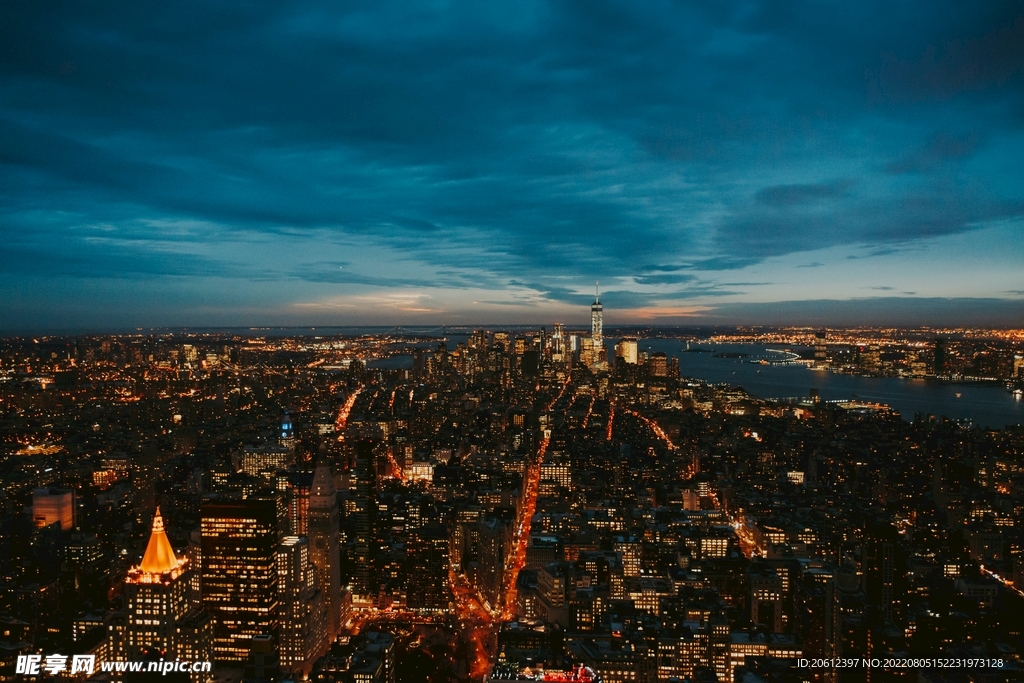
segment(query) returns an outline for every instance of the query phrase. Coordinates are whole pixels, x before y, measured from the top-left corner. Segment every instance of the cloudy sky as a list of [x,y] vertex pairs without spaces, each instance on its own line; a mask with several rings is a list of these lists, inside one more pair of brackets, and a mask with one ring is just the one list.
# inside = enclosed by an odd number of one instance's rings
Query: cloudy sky
[[583,322],[598,279],[609,322],[933,322],[1024,323],[1024,7],[1019,3],[946,0],[707,2],[573,0],[544,2],[225,2],[127,3],[38,0],[5,4],[0,13],[0,331],[194,325]]

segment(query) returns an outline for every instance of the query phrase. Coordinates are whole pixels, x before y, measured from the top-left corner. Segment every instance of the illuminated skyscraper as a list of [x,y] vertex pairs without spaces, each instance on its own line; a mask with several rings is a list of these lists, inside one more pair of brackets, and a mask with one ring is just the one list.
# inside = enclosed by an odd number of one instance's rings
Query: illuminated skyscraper
[[593,370],[602,370],[607,369],[607,356],[603,339],[603,306],[599,300],[599,290],[595,295],[595,300],[591,307],[591,336],[582,340],[580,352],[580,361]]
[[311,562],[316,567],[318,576],[318,588],[323,594],[328,616],[327,631],[330,643],[334,641],[340,628],[341,604],[339,510],[331,467],[327,461],[321,460],[317,466],[309,496],[307,515]]
[[287,411],[285,411],[281,427],[279,442],[282,446],[289,449],[293,449],[295,444],[295,436],[292,422]]
[[277,536],[277,507],[273,498],[243,500],[213,499],[204,501],[201,509],[203,605],[215,619],[214,656],[218,661],[244,662],[249,654],[251,638],[256,635],[276,633],[278,626],[278,577],[276,564]]
[[636,365],[638,361],[638,340],[634,337],[627,337],[622,339],[616,347],[615,354],[617,357],[621,358],[623,362],[627,364]]
[[[150,539],[141,563],[129,571],[124,586],[124,616],[113,620],[109,625],[110,659],[123,661],[143,659],[147,654],[160,653],[163,660],[211,661],[212,656],[213,622],[200,607],[199,596],[194,594],[192,582],[193,569],[186,558],[177,558],[166,535],[161,515],[158,508],[154,517]],[[195,682],[210,680],[211,674],[207,672],[190,674]]]
[[282,540],[277,555],[280,632],[280,665],[283,670],[304,676],[308,675],[317,659],[325,653],[329,645],[327,629],[327,616],[324,595],[319,588],[316,567],[311,563],[310,545],[307,537],[289,536]]
[[563,363],[568,356],[567,341],[563,324],[557,322],[554,327],[554,332],[551,338],[552,361],[556,363]]

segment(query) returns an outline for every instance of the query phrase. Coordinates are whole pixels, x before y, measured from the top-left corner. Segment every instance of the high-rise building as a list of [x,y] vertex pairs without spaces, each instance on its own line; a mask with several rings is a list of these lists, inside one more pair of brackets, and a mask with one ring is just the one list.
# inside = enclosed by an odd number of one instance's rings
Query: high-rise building
[[294,449],[295,443],[295,438],[293,424],[287,411],[285,411],[281,426],[279,442],[281,446],[290,450]]
[[310,544],[306,537],[288,536],[281,541],[277,554],[280,636],[279,643],[280,665],[283,670],[301,676],[308,676],[316,660],[326,652],[329,647],[327,613],[324,594],[320,591],[316,568],[311,561]]
[[250,639],[250,649],[243,670],[243,680],[247,683],[275,683],[280,680],[281,664],[279,651],[272,634],[259,634]]
[[201,508],[203,605],[214,618],[214,658],[220,661],[244,662],[249,654],[251,638],[256,635],[276,633],[278,626],[278,576],[276,564],[277,537],[277,506],[274,498],[252,498],[243,500],[211,499],[204,501]]
[[865,528],[862,559],[863,582],[862,587],[869,604],[874,605],[887,621],[898,621],[901,615],[905,593],[904,581],[905,577],[901,553],[901,540],[897,530],[893,525],[886,523],[872,523]]
[[783,579],[773,570],[766,567],[758,570],[751,570],[748,577],[752,623],[765,625],[774,633],[781,633],[783,629],[782,603],[783,599]]
[[293,451],[288,447],[281,445],[273,445],[258,447],[246,447],[242,455],[241,470],[254,477],[260,477],[269,483],[273,478],[277,471],[287,469],[294,461]]
[[500,599],[505,575],[507,558],[512,549],[513,529],[514,525],[510,519],[503,517],[486,517],[479,520],[477,524],[479,557],[479,567],[477,581],[479,590],[492,609],[501,609]]
[[816,367],[823,367],[827,366],[827,330],[823,329],[815,332],[814,349],[814,363]]
[[648,358],[648,370],[650,375],[654,377],[666,377],[668,373],[668,366],[666,354],[663,352],[655,352]]
[[633,365],[637,365],[638,355],[638,340],[634,337],[626,337],[621,340],[615,349],[615,356],[622,359],[621,362]]
[[376,491],[377,485],[377,460],[372,441],[363,440],[356,445],[356,477],[354,501],[355,505],[353,516],[354,528],[353,561],[355,568],[352,580],[353,601],[362,604],[367,604],[372,601],[378,589],[375,556],[373,544],[377,507]]
[[[141,660],[150,654],[159,653],[164,660],[211,661],[212,655],[213,621],[200,607],[199,598],[194,592],[192,578],[194,570],[186,558],[178,558],[172,549],[158,508],[154,517],[150,539],[141,563],[129,571],[124,586],[124,614],[107,625],[111,659],[120,661]],[[192,680],[196,682],[210,680],[210,672],[191,673]]]
[[881,367],[881,354],[880,347],[876,344],[871,344],[866,347],[862,347],[860,351],[860,363],[862,368],[870,372],[878,372]]
[[599,300],[599,290],[596,289],[595,300],[591,307],[591,336],[593,340],[594,349],[599,349],[603,347],[603,306]]
[[314,478],[314,473],[310,471],[279,471],[276,476],[276,489],[282,493],[287,504],[287,514],[289,522],[289,535],[308,536],[308,513],[310,494]]
[[[825,611],[825,633],[826,657],[853,656],[863,652],[863,644],[859,635],[863,621],[865,597],[861,587],[861,580],[857,574],[856,567],[848,566],[840,566],[826,586]],[[837,681],[835,674],[824,677],[827,682]]]
[[554,327],[554,331],[551,338],[552,361],[556,363],[564,363],[569,356],[567,340],[564,329],[564,325],[560,323],[556,323]]
[[322,459],[317,466],[309,496],[309,503],[307,512],[311,562],[317,568],[318,586],[323,595],[328,617],[327,630],[329,642],[333,642],[339,633],[341,613],[340,550],[339,509],[332,471],[329,463]]
[[75,493],[72,489],[38,488],[33,491],[32,515],[34,524],[38,529],[59,522],[62,530],[67,531],[73,528],[75,519]]
[[944,374],[946,362],[946,341],[942,338],[936,338],[934,349],[934,374],[938,376]]
[[407,599],[409,608],[424,613],[442,613],[448,611],[451,600],[449,585],[449,536],[442,526],[428,526],[414,531],[407,544],[408,568],[408,584]]
[[[552,454],[541,466],[540,478],[541,482],[540,486],[542,494],[557,494],[559,489],[570,490],[572,486],[572,465],[568,458],[560,454]],[[554,487],[552,491],[543,490],[550,487]]]

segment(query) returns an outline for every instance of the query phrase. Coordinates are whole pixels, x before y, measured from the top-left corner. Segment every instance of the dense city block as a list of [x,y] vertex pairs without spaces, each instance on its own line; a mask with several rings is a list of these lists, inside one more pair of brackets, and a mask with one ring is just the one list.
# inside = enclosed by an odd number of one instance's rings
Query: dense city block
[[[170,680],[372,682],[548,680],[589,682],[950,681],[1018,679],[1024,638],[1024,428],[991,429],[933,414],[904,415],[877,400],[763,399],[729,383],[709,383],[688,375],[688,353],[714,353],[718,343],[761,342],[779,346],[778,361],[842,373],[998,382],[1002,391],[1019,391],[1023,364],[1020,334],[982,330],[740,329],[693,332],[637,328],[607,339],[596,299],[590,329],[528,328],[322,334],[148,332],[128,335],[6,339],[0,352],[0,679],[12,680],[19,655],[94,655],[100,660],[172,659],[215,662],[212,671],[169,674]],[[900,666],[928,658],[982,663],[976,669]],[[679,355],[643,351],[642,339],[678,338]],[[132,673],[101,672],[96,680],[132,680]],[[53,676],[84,680],[88,674],[66,668]]]

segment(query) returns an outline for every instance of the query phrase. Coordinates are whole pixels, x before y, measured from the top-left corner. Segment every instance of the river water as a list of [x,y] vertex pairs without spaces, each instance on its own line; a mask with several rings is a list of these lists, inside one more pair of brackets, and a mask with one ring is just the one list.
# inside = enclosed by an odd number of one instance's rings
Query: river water
[[[749,358],[730,358],[714,357],[719,353],[745,353],[752,357],[765,356],[768,349],[790,348],[781,346],[710,344],[691,344],[691,348],[711,349],[711,352],[685,352],[686,343],[668,339],[646,339],[640,341],[639,348],[650,352],[659,351],[678,357],[681,376],[701,379],[711,383],[725,383],[741,386],[751,395],[762,398],[806,397],[814,387],[823,400],[857,399],[888,404],[900,412],[904,419],[911,420],[916,413],[971,420],[976,426],[998,428],[1011,424],[1024,424],[1024,401],[1017,399],[1001,384],[964,384],[918,379],[861,377],[811,369],[802,365],[762,365],[751,363]],[[797,353],[807,349],[793,348]]]

